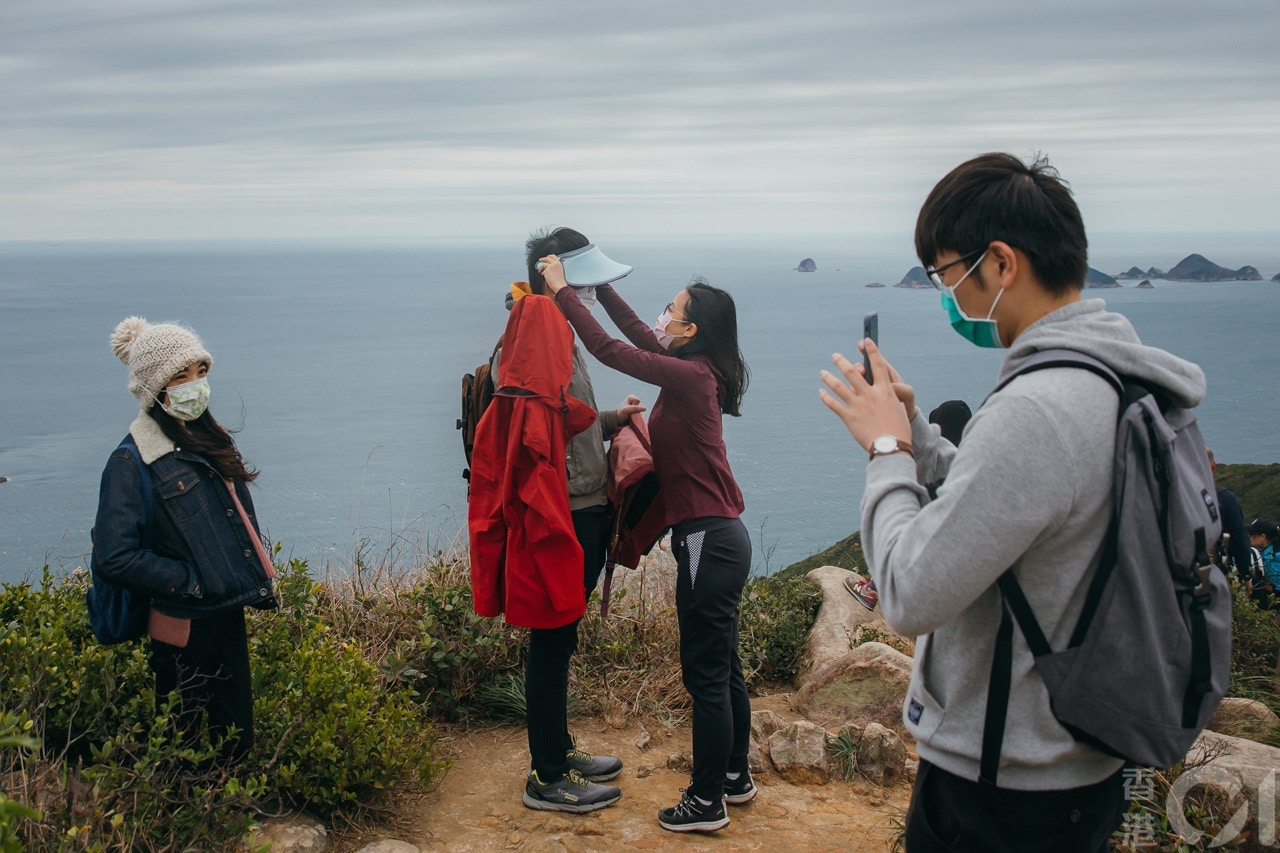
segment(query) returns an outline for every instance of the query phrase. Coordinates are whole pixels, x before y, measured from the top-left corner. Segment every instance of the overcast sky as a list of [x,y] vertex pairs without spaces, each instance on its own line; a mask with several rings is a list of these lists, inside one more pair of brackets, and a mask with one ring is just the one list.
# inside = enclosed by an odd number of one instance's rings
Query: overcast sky
[[1061,3],[991,0],[788,0],[642,0],[625,3],[577,0],[304,0],[2,0],[0,21],[0,240],[112,238],[391,238],[524,232],[534,225],[572,222],[594,233],[836,234],[909,231],[926,192],[949,168],[982,151],[1045,152],[1074,187],[1090,231],[1280,231],[1280,1],[1076,0]]

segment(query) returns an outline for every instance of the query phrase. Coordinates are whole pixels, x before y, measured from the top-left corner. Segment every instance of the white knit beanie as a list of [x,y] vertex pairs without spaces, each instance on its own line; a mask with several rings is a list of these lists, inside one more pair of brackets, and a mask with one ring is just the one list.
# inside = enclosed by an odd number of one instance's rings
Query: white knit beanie
[[116,328],[111,336],[110,341],[114,354],[129,367],[128,389],[140,403],[143,411],[149,410],[160,393],[174,376],[192,364],[201,361],[212,367],[212,358],[194,332],[183,326],[173,323],[150,324],[144,319],[136,316],[126,318]]

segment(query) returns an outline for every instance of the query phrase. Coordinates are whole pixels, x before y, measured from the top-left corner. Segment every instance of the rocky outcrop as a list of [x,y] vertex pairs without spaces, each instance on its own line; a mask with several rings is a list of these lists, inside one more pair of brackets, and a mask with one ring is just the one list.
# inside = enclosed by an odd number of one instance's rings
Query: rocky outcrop
[[1115,278],[1089,266],[1085,279],[1085,287],[1090,288],[1117,288],[1121,286]]
[[269,849],[275,853],[323,853],[329,849],[330,843],[326,827],[319,821],[305,814],[297,814],[286,816],[266,819],[254,829],[250,841],[250,849],[255,849],[264,845],[269,845]]
[[901,738],[890,730],[874,722],[867,725],[858,744],[856,756],[858,774],[884,787],[893,784],[904,774],[906,756],[906,748]]
[[918,289],[933,289],[933,284],[925,273],[924,268],[920,266],[915,266],[910,269],[899,283],[893,286],[899,288]]
[[1154,289],[1154,287],[1150,280],[1144,279],[1136,287],[1136,289]]
[[911,658],[883,643],[869,642],[857,647],[840,659],[815,672],[796,694],[796,705],[806,716],[827,726],[835,727],[848,722],[860,723],[875,722],[904,734],[905,730],[901,720],[902,708],[911,678]]
[[1208,723],[1207,728],[1221,734],[1258,741],[1274,740],[1280,737],[1280,718],[1261,702],[1244,698],[1228,697],[1223,699]]
[[799,720],[769,736],[769,754],[774,767],[782,778],[796,784],[823,784],[830,780],[830,761],[827,751],[828,734],[823,728],[805,720]]
[[1271,281],[1274,282],[1280,282],[1280,273],[1277,273],[1276,275],[1272,277]]
[[1166,279],[1176,281],[1207,282],[1240,280],[1249,281],[1262,280],[1256,268],[1247,265],[1233,271],[1215,264],[1200,254],[1190,254],[1164,275]]
[[797,265],[796,270],[802,272],[811,272],[816,271],[816,264],[812,258],[805,258]]
[[[1235,779],[1248,795],[1253,815],[1259,815],[1260,791],[1272,798],[1270,806],[1274,815],[1276,788],[1276,771],[1280,766],[1280,749],[1251,741],[1205,730],[1187,753],[1186,766],[1190,768],[1182,776],[1193,777],[1202,783],[1222,787]],[[1183,779],[1182,784],[1186,785],[1191,779]]]
[[804,669],[801,674],[801,680],[832,663],[847,656],[853,647],[855,637],[860,633],[859,629],[865,626],[885,634],[893,633],[878,611],[869,611],[855,600],[845,587],[845,580],[859,577],[854,573],[835,566],[824,566],[812,570],[805,576],[807,581],[820,587],[823,594],[822,604],[807,639]]
[[1115,276],[1116,279],[1139,279],[1147,275],[1142,270],[1133,265],[1130,269]]

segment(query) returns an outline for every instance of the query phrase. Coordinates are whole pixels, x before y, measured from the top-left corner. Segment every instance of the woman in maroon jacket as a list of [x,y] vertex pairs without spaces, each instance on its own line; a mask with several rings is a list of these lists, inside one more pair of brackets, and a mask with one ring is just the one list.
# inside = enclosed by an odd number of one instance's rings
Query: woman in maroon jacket
[[673,831],[718,830],[729,823],[724,803],[744,803],[756,796],[747,765],[751,707],[738,654],[738,610],[751,559],[751,540],[739,518],[745,504],[730,469],[722,432],[722,414],[737,415],[749,375],[737,342],[736,306],[729,294],[698,279],[677,295],[650,329],[608,284],[596,288],[598,300],[634,347],[607,334],[566,283],[559,260],[553,255],[543,258],[545,283],[585,347],[604,364],[661,389],[648,418],[655,470],[667,509],[666,523],[672,527],[672,547],[678,563],[677,593],[682,679],[693,700],[693,779],[677,806],[659,811],[659,824]]

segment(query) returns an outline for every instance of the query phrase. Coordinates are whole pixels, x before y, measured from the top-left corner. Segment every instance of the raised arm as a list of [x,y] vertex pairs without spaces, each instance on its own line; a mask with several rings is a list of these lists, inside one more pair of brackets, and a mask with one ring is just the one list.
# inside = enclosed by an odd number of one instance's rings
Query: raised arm
[[620,331],[636,346],[646,351],[661,354],[665,350],[657,343],[657,338],[650,326],[640,319],[625,301],[609,284],[597,287],[597,295],[601,304]]

